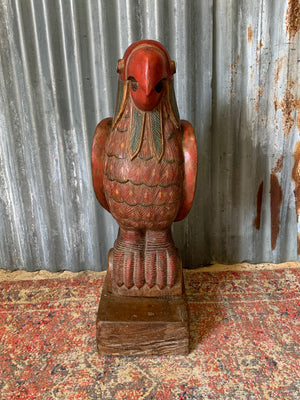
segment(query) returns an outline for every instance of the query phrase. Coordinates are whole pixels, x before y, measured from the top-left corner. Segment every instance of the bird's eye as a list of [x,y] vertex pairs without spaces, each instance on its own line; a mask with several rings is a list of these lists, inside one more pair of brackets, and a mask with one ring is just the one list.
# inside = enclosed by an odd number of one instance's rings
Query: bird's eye
[[162,80],[155,86],[155,90],[158,94],[159,93],[162,91],[164,84],[163,86],[163,81]]
[[139,85],[137,81],[132,77],[129,78],[129,79],[131,82],[131,87],[134,92],[136,92],[138,88]]

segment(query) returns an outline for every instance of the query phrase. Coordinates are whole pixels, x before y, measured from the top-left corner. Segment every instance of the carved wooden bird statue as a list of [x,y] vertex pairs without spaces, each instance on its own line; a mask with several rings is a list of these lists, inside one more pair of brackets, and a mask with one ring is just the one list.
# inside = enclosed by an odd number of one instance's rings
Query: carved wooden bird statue
[[119,60],[117,70],[119,77],[117,101],[114,117],[102,120],[97,126],[94,137],[92,151],[92,170],[94,190],[101,205],[113,215],[120,227],[118,236],[108,258],[108,290],[116,294],[128,296],[158,296],[183,294],[181,258],[174,244],[171,233],[171,224],[184,218],[190,210],[194,195],[197,170],[197,148],[194,132],[190,122],[180,121],[173,86],[173,75],[175,71],[175,62],[171,61],[166,49],[158,42],[150,40],[143,40],[132,44],[125,52],[123,59]]

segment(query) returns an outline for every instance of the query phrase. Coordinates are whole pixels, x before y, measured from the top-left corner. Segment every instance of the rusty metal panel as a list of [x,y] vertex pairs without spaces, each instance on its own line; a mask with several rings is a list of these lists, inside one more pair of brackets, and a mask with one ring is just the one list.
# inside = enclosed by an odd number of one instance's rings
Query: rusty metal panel
[[190,120],[195,127],[199,151],[199,172],[195,202],[189,217],[183,222],[174,224],[174,235],[186,267],[194,267],[211,262],[277,262],[299,259],[300,238],[300,180],[299,176],[300,154],[300,90],[299,86],[300,50],[300,0],[273,1],[219,0],[198,1],[162,0],[137,1],[133,0],[43,0],[2,0],[0,4],[0,44],[1,48],[0,93],[0,268],[36,270],[43,268],[54,271],[62,269],[78,270],[85,269],[102,270],[106,268],[106,255],[117,233],[117,226],[112,217],[97,204],[92,188],[90,166],[90,149],[95,126],[102,118],[113,115],[117,84],[116,63],[131,42],[145,38],[160,40],[168,49],[172,58],[178,62],[175,86],[181,118]]
[[213,129],[212,158],[212,259],[225,262],[231,262],[247,260],[253,262],[269,261],[278,262],[297,259],[297,215],[295,207],[295,199],[298,195],[294,191],[299,169],[292,179],[294,145],[299,141],[300,89],[299,85],[300,59],[299,23],[300,9],[299,1],[223,1],[219,0],[215,2],[214,15],[215,36],[214,40]]

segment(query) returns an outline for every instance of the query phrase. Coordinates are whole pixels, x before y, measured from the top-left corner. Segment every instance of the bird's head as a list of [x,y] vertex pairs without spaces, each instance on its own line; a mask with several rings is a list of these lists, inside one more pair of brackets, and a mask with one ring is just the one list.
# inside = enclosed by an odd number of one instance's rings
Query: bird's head
[[167,50],[158,42],[150,40],[144,40],[133,43],[126,51],[122,60],[119,60],[117,70],[122,81],[129,81],[129,88],[132,99],[136,107],[142,111],[150,111],[158,105],[164,92],[166,84],[173,79],[173,75],[175,72],[175,62],[170,60]]

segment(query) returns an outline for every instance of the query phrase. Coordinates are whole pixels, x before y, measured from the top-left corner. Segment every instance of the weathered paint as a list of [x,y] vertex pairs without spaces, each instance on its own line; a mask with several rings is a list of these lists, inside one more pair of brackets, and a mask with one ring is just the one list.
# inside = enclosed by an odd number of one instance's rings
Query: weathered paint
[[257,206],[256,216],[254,220],[254,225],[257,230],[261,229],[260,228],[261,218],[261,212],[263,196],[263,180],[260,184],[257,194],[256,208]]
[[283,197],[282,189],[279,183],[277,176],[273,172],[270,176],[270,197],[271,219],[271,246],[273,251],[276,247],[277,239],[279,233],[280,227],[280,210]]

